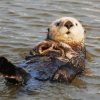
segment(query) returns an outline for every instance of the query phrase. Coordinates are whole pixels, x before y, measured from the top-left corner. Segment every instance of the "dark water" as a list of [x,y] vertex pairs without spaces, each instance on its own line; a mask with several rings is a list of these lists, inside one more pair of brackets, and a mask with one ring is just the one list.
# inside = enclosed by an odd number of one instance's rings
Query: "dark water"
[[46,30],[51,22],[58,18],[62,17],[63,16],[71,16],[76,18],[82,22],[87,31],[86,45],[88,53],[88,60],[86,66],[90,71],[91,69],[92,73],[88,74],[80,79],[81,80],[76,80],[71,84],[69,85],[57,83],[43,83],[42,87],[35,87],[35,83],[31,84],[32,86],[36,88],[29,88],[26,86],[6,86],[4,83],[4,79],[0,78],[0,100],[100,100],[100,0],[47,0],[0,0],[0,55],[2,55],[6,57],[14,63],[18,63],[22,60],[23,60],[31,48],[33,48],[36,43],[41,41],[45,38],[46,34],[44,33],[48,30]]

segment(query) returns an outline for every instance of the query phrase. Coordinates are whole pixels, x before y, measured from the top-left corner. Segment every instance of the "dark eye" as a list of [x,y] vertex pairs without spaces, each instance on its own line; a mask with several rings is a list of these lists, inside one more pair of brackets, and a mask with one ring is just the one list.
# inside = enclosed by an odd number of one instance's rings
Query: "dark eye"
[[78,26],[77,22],[76,25],[77,26]]
[[58,22],[57,21],[56,26],[59,26],[60,24],[60,22]]
[[84,33],[86,33],[86,30],[84,30]]

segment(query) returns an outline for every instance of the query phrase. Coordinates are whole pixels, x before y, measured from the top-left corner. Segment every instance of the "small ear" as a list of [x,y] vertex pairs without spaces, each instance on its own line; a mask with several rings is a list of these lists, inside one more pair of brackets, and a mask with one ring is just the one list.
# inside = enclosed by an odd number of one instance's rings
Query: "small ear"
[[47,29],[48,33],[50,30],[48,27]]
[[47,28],[48,33],[47,34],[46,40],[50,39],[49,38],[49,34],[50,30],[51,29]]

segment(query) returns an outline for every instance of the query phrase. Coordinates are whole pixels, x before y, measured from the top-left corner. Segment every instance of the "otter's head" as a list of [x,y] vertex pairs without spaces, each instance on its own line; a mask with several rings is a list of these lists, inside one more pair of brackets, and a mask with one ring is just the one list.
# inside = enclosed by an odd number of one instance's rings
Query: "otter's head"
[[79,21],[74,18],[70,17],[63,17],[53,22],[48,29],[48,34],[47,39],[50,39],[58,42],[62,42],[67,44],[72,45],[84,44],[85,34],[84,29],[80,23]]

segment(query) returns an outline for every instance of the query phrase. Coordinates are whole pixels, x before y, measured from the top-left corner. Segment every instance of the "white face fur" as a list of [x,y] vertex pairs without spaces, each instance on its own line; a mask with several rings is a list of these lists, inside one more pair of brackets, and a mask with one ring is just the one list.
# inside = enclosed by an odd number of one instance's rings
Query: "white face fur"
[[63,42],[69,44],[70,45],[71,44],[75,44],[84,43],[85,36],[84,29],[80,23],[80,22],[75,19],[76,18],[68,17],[63,17],[55,21],[50,25],[48,34],[48,38],[59,42]]

